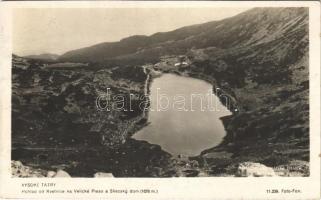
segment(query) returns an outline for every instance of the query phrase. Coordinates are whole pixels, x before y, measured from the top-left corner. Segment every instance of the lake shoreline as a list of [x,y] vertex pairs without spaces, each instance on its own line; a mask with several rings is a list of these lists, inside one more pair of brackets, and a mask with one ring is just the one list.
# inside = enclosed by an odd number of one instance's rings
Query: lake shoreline
[[[154,77],[149,90],[151,92],[149,97],[151,101],[148,110],[148,119],[149,125],[133,135],[133,138],[146,141],[153,144],[159,144],[164,150],[174,155],[196,156],[206,149],[217,145],[225,135],[223,125],[220,117],[232,114],[221,102],[218,97],[214,94],[212,85],[207,82],[200,79],[196,79],[192,77],[182,76],[172,73],[163,73],[162,76]],[[194,124],[196,118],[200,121]],[[163,101],[165,98],[167,101]]]
[[[233,114],[229,116],[222,117],[221,119],[227,132],[221,144],[205,150],[198,156],[190,157],[189,160],[196,160],[202,168],[206,168],[211,172],[207,172],[216,176],[227,176],[235,174],[240,163],[245,162],[260,162],[276,169],[291,168],[293,162],[296,162],[295,167],[305,169],[299,172],[295,171],[295,175],[286,170],[280,170],[279,173],[282,176],[309,176],[308,160],[306,158],[302,159],[300,154],[293,154],[289,148],[293,148],[282,141],[278,142],[274,144],[273,141],[267,138],[257,139],[250,139],[247,141],[243,141],[237,142],[235,138],[239,138],[238,129],[243,127],[235,127],[234,124],[242,118],[242,121],[247,120],[254,120],[244,106],[248,106],[244,102],[240,101],[235,94],[232,87],[227,84],[223,85],[218,82],[215,78],[208,76],[203,73],[196,73],[189,69],[187,65],[183,70],[175,66],[183,57],[188,64],[192,66],[194,61],[185,56],[167,56],[162,59],[160,63],[153,65],[152,68],[165,73],[173,73],[181,76],[185,76],[203,80],[213,85],[213,92],[215,87],[220,87],[223,93],[227,94],[233,105],[231,111]],[[293,161],[286,159],[289,156],[286,154],[274,153],[276,149],[281,149],[279,148],[286,149],[294,157]],[[258,159],[257,154],[264,156],[260,159]],[[240,152],[240,148],[244,148],[244,153]],[[236,108],[238,112],[234,112]]]

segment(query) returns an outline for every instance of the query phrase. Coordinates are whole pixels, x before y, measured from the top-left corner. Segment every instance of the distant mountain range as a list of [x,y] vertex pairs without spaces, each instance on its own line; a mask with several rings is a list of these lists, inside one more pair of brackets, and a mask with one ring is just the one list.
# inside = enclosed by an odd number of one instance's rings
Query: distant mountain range
[[59,55],[55,54],[46,53],[44,54],[33,55],[23,56],[27,58],[42,60],[47,61],[54,61],[58,59],[59,57]]
[[118,42],[107,42],[88,47],[70,51],[60,56],[58,61],[77,62],[86,62],[110,64],[124,64],[128,65],[135,64],[142,64],[148,62],[157,62],[162,55],[173,55],[186,54],[192,49],[201,49],[213,47],[219,50],[226,50],[231,51],[242,48],[252,50],[258,47],[262,50],[265,46],[269,48],[274,45],[278,46],[285,45],[282,49],[286,48],[288,40],[283,40],[284,37],[302,36],[302,27],[304,20],[307,16],[306,8],[254,8],[233,17],[207,23],[184,27],[173,31],[158,33],[148,36],[137,35],[123,39]]

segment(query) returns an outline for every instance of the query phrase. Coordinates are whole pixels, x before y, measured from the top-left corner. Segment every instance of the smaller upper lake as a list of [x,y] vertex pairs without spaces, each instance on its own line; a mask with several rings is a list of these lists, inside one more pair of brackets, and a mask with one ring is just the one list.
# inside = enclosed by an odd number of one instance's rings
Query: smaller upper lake
[[133,135],[134,139],[147,141],[152,144],[157,144],[161,146],[163,150],[175,155],[181,154],[191,156],[199,155],[204,150],[215,146],[220,143],[225,135],[225,131],[220,117],[232,114],[219,100],[213,93],[213,86],[203,80],[171,74],[165,74],[160,77],[154,79],[151,84],[150,89],[150,98],[151,102],[148,119],[149,125]]

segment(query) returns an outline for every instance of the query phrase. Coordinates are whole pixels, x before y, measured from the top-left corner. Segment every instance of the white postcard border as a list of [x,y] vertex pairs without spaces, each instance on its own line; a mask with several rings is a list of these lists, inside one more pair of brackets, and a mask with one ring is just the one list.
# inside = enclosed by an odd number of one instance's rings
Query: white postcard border
[[[105,2],[97,1],[87,2],[81,1],[77,2],[73,1],[65,2],[60,1],[58,2],[1,2],[0,6],[0,67],[1,71],[0,76],[0,86],[1,90],[0,105],[0,198],[78,198],[84,199],[93,198],[118,199],[232,199],[320,199],[320,98],[320,2],[300,2],[296,1],[280,2],[275,1],[263,2],[248,1],[246,2],[208,2],[210,1],[186,2],[182,1],[162,2],[149,1],[141,2],[126,1],[114,2]],[[55,7],[79,7],[77,8],[95,7],[183,7],[229,7],[309,7],[309,27],[310,51],[309,56],[310,74],[310,163],[311,173],[310,177],[291,177],[231,178],[220,177],[188,178],[105,178],[101,179],[85,178],[62,178],[58,179],[42,178],[11,178],[10,168],[11,146],[11,45],[11,9],[15,8],[38,7],[36,8]],[[117,189],[157,189],[159,194],[78,194],[33,194],[27,195],[21,193],[21,183],[44,183],[49,182],[56,184],[55,190],[64,189],[108,189],[112,188]],[[300,189],[302,193],[284,194],[267,194],[266,189]]]

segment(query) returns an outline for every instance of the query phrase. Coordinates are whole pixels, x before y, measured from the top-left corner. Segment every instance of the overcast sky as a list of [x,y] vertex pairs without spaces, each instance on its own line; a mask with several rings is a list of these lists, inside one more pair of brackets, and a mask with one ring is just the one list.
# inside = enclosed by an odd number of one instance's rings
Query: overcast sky
[[49,9],[21,8],[14,10],[13,17],[13,52],[21,56],[34,54],[49,53],[63,54],[67,51],[93,45],[102,42],[118,41],[123,38],[134,35],[149,35],[158,32],[170,31],[184,26],[218,20],[235,15],[248,9],[249,8],[135,8],[94,8],[90,9],[80,8],[57,8]]

